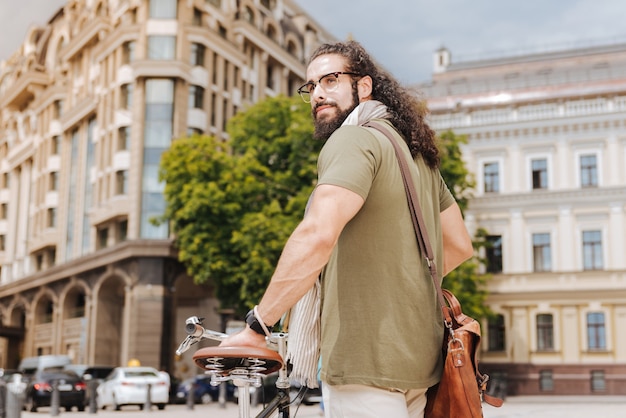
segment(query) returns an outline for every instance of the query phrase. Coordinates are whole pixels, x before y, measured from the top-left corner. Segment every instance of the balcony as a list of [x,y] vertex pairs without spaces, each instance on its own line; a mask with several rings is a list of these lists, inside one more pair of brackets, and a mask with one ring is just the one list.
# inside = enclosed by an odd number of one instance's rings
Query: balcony
[[4,95],[0,100],[0,108],[12,107],[20,109],[24,108],[35,96],[37,90],[46,86],[50,83],[50,78],[46,73],[33,70],[29,70],[29,71],[22,73],[6,91]]
[[97,38],[99,40],[102,34],[109,33],[111,27],[104,17],[96,17],[96,18],[87,22],[80,32],[73,36],[71,40],[61,52],[61,58],[62,62],[67,62],[82,51],[91,41]]
[[191,78],[191,68],[188,63],[177,60],[136,60],[131,65],[133,78],[177,78],[189,82]]

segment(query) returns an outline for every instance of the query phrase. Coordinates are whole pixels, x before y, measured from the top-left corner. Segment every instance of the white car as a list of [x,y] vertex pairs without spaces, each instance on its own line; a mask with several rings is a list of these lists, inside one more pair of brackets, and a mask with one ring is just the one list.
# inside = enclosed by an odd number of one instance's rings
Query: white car
[[114,410],[118,410],[125,405],[138,405],[142,410],[146,403],[148,392],[148,387],[150,387],[150,405],[156,405],[160,410],[164,409],[169,399],[169,376],[151,367],[142,367],[116,367],[108,376],[97,388],[97,403],[99,408],[104,409],[110,405]]

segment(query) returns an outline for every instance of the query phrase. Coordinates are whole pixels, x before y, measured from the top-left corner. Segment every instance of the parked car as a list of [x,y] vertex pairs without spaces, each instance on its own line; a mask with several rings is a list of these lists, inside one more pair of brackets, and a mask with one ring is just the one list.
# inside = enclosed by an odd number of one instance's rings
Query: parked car
[[165,408],[169,397],[169,379],[156,369],[151,367],[137,366],[139,367],[116,367],[104,380],[97,388],[97,401],[98,407],[104,409],[109,406],[116,410],[120,410],[121,407],[127,405],[138,405],[142,410],[146,403],[148,392],[148,385],[150,385],[150,401],[161,410]]
[[89,366],[83,371],[82,378],[86,381],[94,379],[100,383],[114,370],[115,366]]
[[[210,383],[211,377],[208,375],[198,375],[194,377],[186,379],[178,385],[176,393],[176,403],[185,403],[192,385],[194,385],[194,402],[205,404],[218,401],[220,387],[211,385]],[[226,386],[226,401],[235,401],[234,393],[235,391],[235,387],[232,382],[229,381],[224,383]]]
[[18,366],[18,370],[25,375],[32,376],[41,371],[52,369],[60,370],[64,368],[65,365],[71,364],[71,360],[69,356],[65,355],[42,355],[40,356],[23,358]]
[[63,370],[46,370],[42,371],[38,371],[28,378],[28,382],[25,395],[25,409],[35,413],[39,407],[46,406],[51,406],[51,402],[54,385],[57,385],[59,392],[59,405],[69,412],[74,406],[80,411],[85,411],[85,398],[86,386],[84,381],[77,376],[74,372]]
[[99,382],[103,381],[111,372],[115,367],[113,366],[106,366],[100,365],[96,366],[92,366],[85,364],[70,364],[63,367],[64,370],[70,370],[74,372],[85,381],[95,379]]
[[[92,392],[111,372],[116,367],[112,366],[91,366],[84,364],[70,364],[64,366],[64,370],[69,370],[74,372],[86,383],[85,404],[87,407],[90,403],[90,399]],[[96,386],[92,386],[94,383]]]

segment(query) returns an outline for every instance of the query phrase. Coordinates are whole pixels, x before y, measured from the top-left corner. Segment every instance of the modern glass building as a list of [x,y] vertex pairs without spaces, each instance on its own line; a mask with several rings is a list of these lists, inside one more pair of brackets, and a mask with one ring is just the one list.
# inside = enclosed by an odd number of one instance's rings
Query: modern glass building
[[182,377],[196,373],[190,360],[174,358],[174,350],[184,334],[184,319],[191,315],[206,315],[207,325],[219,330],[222,326],[211,286],[194,286],[178,262],[167,225],[154,226],[149,219],[164,213],[163,184],[158,181],[158,161],[173,139],[192,133],[206,133],[227,141],[225,122],[241,109],[264,98],[281,94],[292,95],[303,81],[306,59],[314,47],[333,38],[291,0],[70,0],[43,26],[30,29],[20,49],[0,65],[0,367],[16,368],[19,358],[42,354],[69,354],[75,363],[124,365],[132,358]]

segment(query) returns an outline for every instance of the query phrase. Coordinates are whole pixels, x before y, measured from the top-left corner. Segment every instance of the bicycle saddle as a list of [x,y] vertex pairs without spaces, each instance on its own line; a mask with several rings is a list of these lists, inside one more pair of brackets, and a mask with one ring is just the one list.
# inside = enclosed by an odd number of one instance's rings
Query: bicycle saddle
[[197,366],[206,370],[216,371],[224,375],[228,374],[235,369],[244,369],[263,374],[268,374],[278,370],[283,366],[284,362],[280,355],[275,351],[266,348],[248,347],[221,347],[206,347],[198,350],[193,354],[193,359]]

